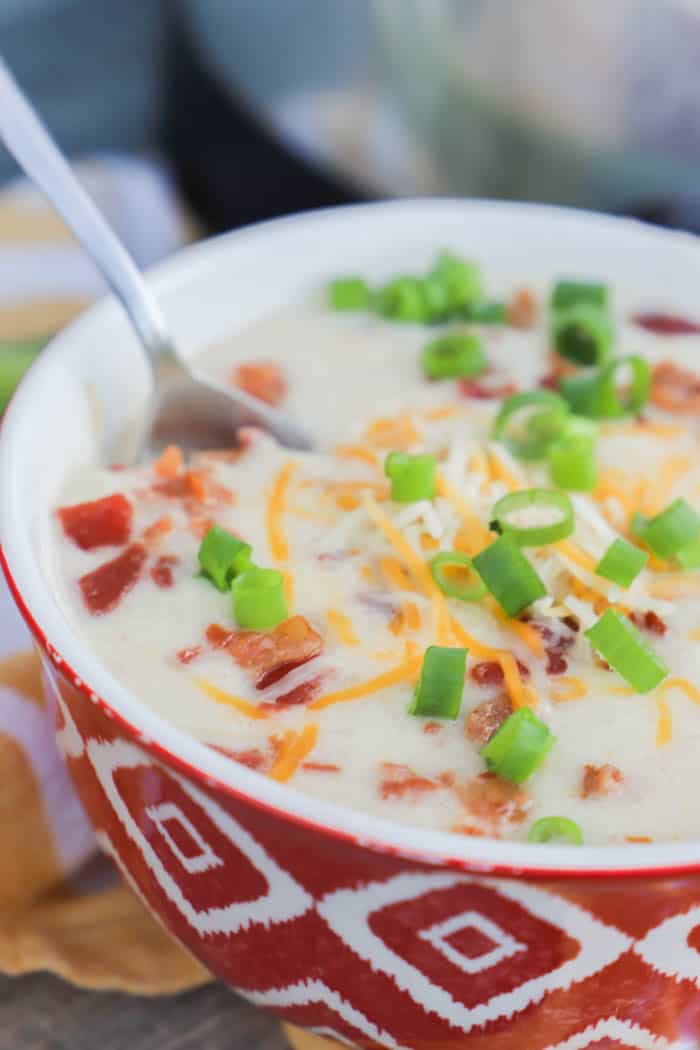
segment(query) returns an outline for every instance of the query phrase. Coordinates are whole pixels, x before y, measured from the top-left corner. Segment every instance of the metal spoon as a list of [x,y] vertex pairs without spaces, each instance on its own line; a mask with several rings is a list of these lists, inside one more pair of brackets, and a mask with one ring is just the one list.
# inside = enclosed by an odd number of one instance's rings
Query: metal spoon
[[[231,447],[240,426],[260,425],[271,432],[282,444],[301,449],[311,449],[312,441],[302,428],[263,402],[238,389],[224,387],[203,375],[194,376],[179,354],[160,309],[136,265],[77,180],[68,163],[0,57],[0,137],[14,158],[44,193],[93,260],[124,307],[141,344],[152,372],[152,388],[142,423],[119,450],[119,460],[126,465],[155,454],[166,445],[174,442],[189,450]],[[115,450],[108,450],[107,457],[113,462]]]

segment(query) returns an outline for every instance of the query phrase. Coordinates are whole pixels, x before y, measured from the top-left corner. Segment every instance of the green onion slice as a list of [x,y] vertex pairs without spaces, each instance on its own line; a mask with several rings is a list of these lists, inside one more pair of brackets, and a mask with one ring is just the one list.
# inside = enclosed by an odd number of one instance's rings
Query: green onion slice
[[[574,512],[571,502],[564,492],[539,488],[511,492],[498,501],[493,508],[491,528],[511,538],[520,546],[536,547],[554,543],[569,536],[574,531]],[[532,524],[518,524],[511,519],[511,515],[519,515],[530,520],[535,518],[536,522]]]
[[569,409],[564,399],[552,391],[538,390],[515,394],[505,400],[493,424],[492,437],[506,445],[510,452],[518,458],[531,461],[544,458],[551,444],[563,434],[569,419]]
[[632,531],[659,557],[667,559],[676,556],[681,550],[697,540],[700,533],[700,515],[683,499],[677,499],[661,512],[650,519],[638,513],[632,517]]
[[481,577],[491,593],[509,617],[515,617],[534,601],[546,595],[546,590],[540,578],[516,542],[508,535],[503,535],[473,559],[473,566]]
[[[485,595],[487,590],[486,586],[474,569],[472,561],[466,554],[456,551],[447,551],[436,554],[429,563],[431,573],[436,584],[445,595],[467,602],[479,601]],[[448,574],[449,569],[458,570],[460,579]],[[463,579],[466,571],[467,581]]]
[[453,332],[441,336],[427,344],[422,351],[421,360],[423,370],[428,379],[457,378],[475,377],[486,369],[486,360],[479,337],[472,333]]
[[598,482],[598,467],[596,453],[596,442],[597,428],[588,420],[572,418],[562,436],[550,446],[548,453],[552,482],[560,488],[571,491],[590,491],[595,488]]
[[360,277],[345,277],[331,281],[328,286],[328,299],[330,307],[336,310],[361,310],[370,309],[372,296],[370,289],[366,282]]
[[23,342],[4,342],[0,344],[0,414],[4,411],[16,387],[47,341],[47,337]]
[[488,325],[505,325],[507,321],[507,308],[505,303],[493,301],[485,301],[483,302],[474,302],[466,305],[461,311],[461,316],[466,320],[475,324]]
[[455,720],[459,715],[465,678],[467,649],[432,646],[425,651],[420,677],[413,699],[408,713],[417,716]]
[[438,258],[429,276],[441,282],[446,291],[449,312],[457,312],[469,304],[483,300],[483,293],[481,275],[478,265],[471,261],[461,259],[449,252],[443,252]]
[[527,780],[542,762],[554,744],[555,738],[546,725],[534,715],[528,707],[522,707],[511,714],[481,750],[480,753],[485,760],[489,771],[508,781],[519,784]]
[[583,844],[583,836],[580,826],[574,821],[565,817],[551,816],[541,818],[532,824],[528,834],[528,841],[532,843],[549,843],[553,841],[579,846]]
[[617,419],[640,411],[648,399],[651,381],[651,370],[649,364],[639,356],[630,355],[616,359],[601,369],[563,378],[560,382],[561,393],[573,412],[579,415],[595,419]]
[[648,561],[648,554],[621,538],[616,538],[605,552],[596,569],[597,574],[624,588],[628,588],[645,567]]
[[213,525],[207,532],[202,540],[198,553],[198,558],[202,571],[220,591],[228,591],[231,580],[237,572],[241,572],[250,560],[251,546],[217,525]]
[[582,366],[601,366],[609,359],[613,343],[613,327],[608,315],[603,309],[584,303],[580,303],[568,308],[555,311],[552,318],[551,337],[553,347],[560,356]]
[[391,498],[396,502],[406,503],[435,498],[436,491],[436,457],[430,454],[412,455],[394,450],[385,458],[385,474],[391,479]]
[[623,679],[639,693],[645,693],[657,687],[668,674],[668,669],[652,648],[648,645],[634,625],[625,617],[609,607],[596,624],[585,632],[592,646]]
[[231,585],[234,617],[240,627],[261,631],[270,629],[288,617],[288,613],[284,589],[284,575],[276,570],[259,568],[250,564],[244,572],[234,578]]
[[380,314],[394,321],[424,323],[429,319],[429,313],[425,299],[421,280],[409,276],[397,278],[391,281],[380,290],[376,299],[377,310]]
[[550,305],[553,310],[565,309],[582,304],[592,306],[601,309],[607,309],[608,299],[607,287],[603,283],[569,280],[560,280],[554,286],[551,294]]
[[700,568],[700,539],[696,539],[678,551],[676,557],[679,564],[684,570],[692,570]]

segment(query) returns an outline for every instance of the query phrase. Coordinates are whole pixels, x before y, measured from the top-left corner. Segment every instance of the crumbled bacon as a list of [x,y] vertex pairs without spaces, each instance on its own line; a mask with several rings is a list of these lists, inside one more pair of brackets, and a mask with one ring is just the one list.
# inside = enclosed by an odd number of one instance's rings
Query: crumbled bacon
[[461,397],[483,400],[502,399],[517,393],[518,389],[517,385],[511,381],[503,380],[495,380],[490,382],[486,379],[464,379],[459,382],[458,388]]
[[557,392],[559,391],[559,376],[553,372],[549,372],[540,378],[538,384],[539,388],[550,390]]
[[155,564],[151,567],[150,572],[151,578],[156,585],[161,588],[171,588],[174,584],[174,578],[173,567],[179,563],[179,559],[173,555],[163,555],[158,558]]
[[341,767],[332,763],[326,763],[320,762],[308,761],[302,763],[301,768],[302,770],[310,772],[333,773],[337,773],[341,772]]
[[179,662],[185,665],[188,665],[200,656],[202,652],[202,646],[195,646],[193,647],[189,647],[179,650],[176,655]]
[[[466,824],[456,824],[451,829],[452,833],[478,837],[483,837],[487,834],[484,830],[474,825]],[[497,834],[492,837],[499,837]]]
[[515,824],[524,822],[533,801],[525,790],[490,773],[483,773],[470,779],[456,784],[455,790],[460,801],[471,816],[487,825],[495,833],[503,824],[510,823]]
[[173,528],[173,520],[168,514],[157,519],[144,530],[142,538],[145,543],[156,543],[164,536],[170,533]]
[[658,616],[656,612],[650,610],[643,613],[636,611],[631,612],[629,617],[633,624],[639,628],[662,637],[668,632],[668,625]]
[[264,710],[273,712],[307,703],[315,697],[325,675],[319,674],[294,687],[285,693],[276,696],[273,700],[262,703],[260,707]]
[[133,516],[132,504],[122,493],[116,493],[97,500],[60,508],[57,512],[65,535],[83,550],[92,550],[105,546],[114,546],[126,544],[130,538]]
[[253,674],[257,688],[264,689],[294,669],[319,655],[324,647],[322,639],[303,616],[296,615],[284,621],[268,633],[245,630],[228,631],[216,624],[211,624],[206,633],[207,641],[216,648],[224,648],[239,665]]
[[178,446],[170,445],[163,452],[153,465],[154,472],[159,478],[166,479],[171,479],[177,476],[182,468],[183,464],[183,455],[181,450]]
[[236,751],[214,744],[209,745],[213,749],[249,768],[255,770],[260,770],[271,765],[271,756],[260,749],[254,748],[241,751]]
[[436,734],[441,731],[442,727],[440,723],[435,721],[428,721],[424,723],[422,729],[423,733],[430,735]]
[[537,321],[538,311],[538,306],[536,298],[528,288],[522,288],[515,292],[507,307],[507,319],[510,326],[521,329],[530,329],[534,327]]
[[415,798],[439,789],[441,785],[434,780],[418,775],[407,765],[385,762],[381,764],[382,777],[379,787],[379,792],[382,799],[402,799],[408,796]]
[[513,710],[510,698],[505,694],[501,694],[479,704],[470,712],[466,724],[466,736],[472,741],[484,746],[491,738],[504,721],[509,717]]
[[243,390],[252,396],[261,400],[274,407],[280,404],[287,392],[287,383],[281,368],[273,362],[254,362],[241,364],[234,368],[231,378],[232,384]]
[[553,623],[547,623],[540,621],[530,621],[532,626],[540,635],[543,640],[547,660],[546,673],[551,676],[564,674],[568,669],[568,662],[564,655],[575,643],[578,624],[569,617],[555,622],[558,628],[555,630]]
[[591,764],[586,764],[583,770],[580,793],[583,799],[608,795],[612,794],[620,790],[624,780],[623,775],[618,768],[610,764],[605,764],[601,766],[595,766]]
[[[500,664],[495,661],[483,661],[474,665],[470,670],[470,676],[479,686],[491,686],[502,685],[504,681],[504,673]],[[530,674],[529,668],[518,660],[516,660],[517,666],[520,673],[524,678],[528,678]]]
[[120,555],[80,578],[78,582],[86,607],[91,614],[98,615],[112,611],[129,591],[133,588],[140,576],[147,554],[146,548],[141,544],[136,543],[126,548]]
[[196,515],[204,505],[208,507],[221,505],[230,506],[235,502],[235,497],[232,491],[209,478],[203,470],[189,470],[182,474],[165,480],[155,482],[152,486],[152,492],[168,499],[175,499],[184,501],[185,508],[191,515]]
[[694,414],[700,412],[700,377],[691,370],[681,367],[670,361],[662,361],[653,368],[651,390],[651,400],[657,407],[674,414]]
[[650,332],[660,335],[700,334],[700,324],[678,315],[664,312],[643,312],[635,315],[631,318],[632,323]]

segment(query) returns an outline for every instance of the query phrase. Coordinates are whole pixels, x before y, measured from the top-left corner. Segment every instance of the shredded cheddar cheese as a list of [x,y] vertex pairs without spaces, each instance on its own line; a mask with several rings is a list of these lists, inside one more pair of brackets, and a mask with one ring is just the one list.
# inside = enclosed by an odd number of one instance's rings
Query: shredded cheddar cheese
[[393,685],[410,680],[419,669],[423,658],[419,655],[411,655],[400,664],[392,669],[364,682],[322,696],[308,705],[310,710],[322,710],[335,704],[359,699],[388,688]]
[[537,697],[522,681],[515,657],[510,653],[497,649],[479,641],[464,628],[459,621],[451,616],[450,625],[455,638],[468,649],[470,654],[478,659],[482,659],[497,662],[503,672],[506,689],[515,708],[526,706],[537,707]]
[[181,449],[175,445],[168,445],[159,458],[155,461],[153,469],[157,476],[164,479],[173,479],[178,475],[183,465],[183,455]]
[[440,421],[447,418],[453,417],[458,411],[456,407],[451,405],[445,405],[426,410],[424,414],[426,420],[431,421]]
[[289,549],[287,539],[284,533],[281,519],[284,512],[291,477],[296,465],[293,460],[289,460],[280,470],[274,482],[268,502],[266,517],[266,523],[268,542],[273,559],[279,562],[285,562],[289,556]]
[[338,610],[333,609],[329,609],[326,614],[329,625],[339,640],[344,644],[350,646],[355,646],[359,645],[359,638],[358,638],[351,620],[345,614]]
[[421,618],[420,613],[415,603],[407,600],[395,614],[389,624],[389,629],[394,635],[398,635],[402,634],[404,630],[418,630],[421,626]]
[[661,748],[669,744],[672,738],[672,718],[669,704],[663,696],[657,695],[655,698],[657,709],[657,725],[655,742],[657,748]]
[[655,695],[665,697],[667,693],[672,690],[677,689],[684,693],[694,704],[700,706],[700,690],[685,678],[677,677],[673,677],[665,680],[658,688]]
[[381,571],[389,583],[400,590],[414,590],[414,588],[409,571],[396,556],[385,556],[380,559],[379,566]]
[[588,694],[588,688],[581,678],[574,676],[562,676],[558,678],[558,687],[550,690],[550,699],[556,703],[561,703],[573,701],[581,699]]
[[421,436],[415,425],[408,415],[404,414],[394,419],[388,418],[380,418],[373,421],[366,430],[365,438],[378,448],[390,450],[396,449],[405,451],[416,442],[420,440]]
[[700,628],[690,631],[688,636],[690,640],[696,641],[700,641]]
[[495,538],[470,509],[466,501],[447,480],[442,473],[438,473],[437,480],[437,493],[449,501],[461,519],[462,523],[461,537],[468,547],[467,553],[472,554],[478,553],[485,546]]
[[597,563],[592,557],[582,550],[569,540],[565,539],[558,542],[554,545],[558,551],[572,562],[588,572],[595,573]]
[[269,716],[263,709],[225,691],[203,678],[196,678],[195,683],[203,692],[218,703],[229,706],[250,719],[257,720],[265,719]]
[[659,475],[655,476],[653,481],[647,483],[645,494],[641,506],[641,511],[648,516],[654,516],[662,510],[668,501],[670,492],[681,477],[690,470],[691,462],[690,456],[684,455],[669,458],[663,465]]
[[487,453],[490,472],[491,480],[495,482],[503,482],[511,492],[516,491],[522,488],[522,484],[508,469],[499,456],[490,448]]
[[501,623],[515,634],[524,645],[540,660],[544,655],[544,644],[540,633],[531,625],[522,621],[508,617],[497,602],[493,601],[489,603],[492,612]]
[[290,570],[286,570],[284,573],[284,590],[285,598],[288,609],[291,609],[293,604],[295,591],[294,577]]
[[286,733],[275,761],[268,774],[270,778],[280,782],[286,782],[290,780],[302,762],[316,746],[319,731],[317,724],[308,724],[298,733]]

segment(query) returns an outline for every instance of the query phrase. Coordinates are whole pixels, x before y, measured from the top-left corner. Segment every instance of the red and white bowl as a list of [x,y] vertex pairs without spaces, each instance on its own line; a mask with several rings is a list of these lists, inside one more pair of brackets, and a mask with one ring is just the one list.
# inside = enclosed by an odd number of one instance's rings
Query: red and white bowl
[[[358,1048],[580,1050],[700,1047],[700,843],[611,847],[546,847],[467,838],[389,823],[296,793],[223,757],[156,716],[113,677],[71,631],[54,599],[41,538],[65,470],[99,456],[100,439],[122,428],[144,399],[148,373],[117,303],[104,300],[57,337],[23,382],[4,420],[0,442],[0,556],[12,593],[40,648],[62,753],[102,845],[167,929],[219,977],[251,1001]],[[156,270],[152,282],[186,354],[291,301],[339,271],[367,273],[371,279],[423,268],[443,244],[484,261],[505,259],[513,274],[526,278],[534,265],[653,286],[695,306],[700,275],[700,241],[622,220],[544,207],[444,200],[389,203],[340,209],[275,221],[194,246]]]

